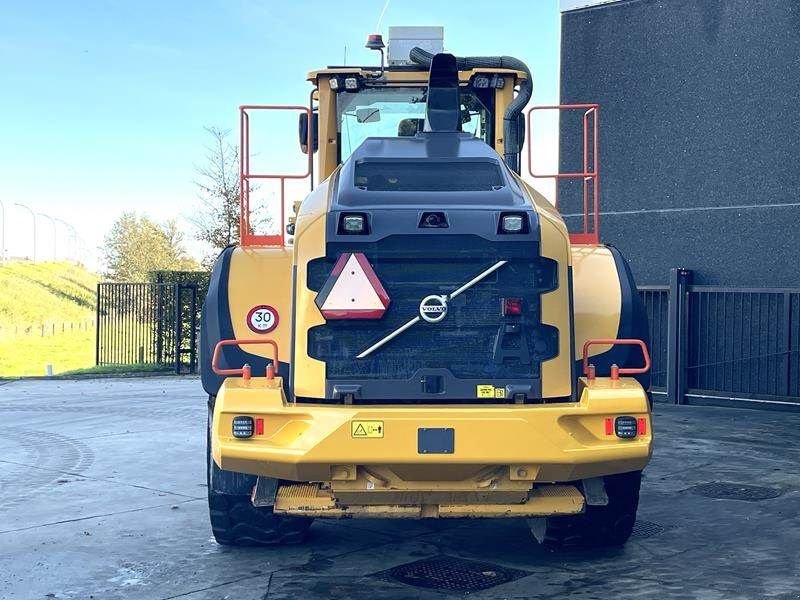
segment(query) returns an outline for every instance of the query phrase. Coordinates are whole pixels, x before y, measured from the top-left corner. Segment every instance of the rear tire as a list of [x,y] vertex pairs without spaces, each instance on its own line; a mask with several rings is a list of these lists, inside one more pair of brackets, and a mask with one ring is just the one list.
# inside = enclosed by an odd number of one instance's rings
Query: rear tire
[[252,504],[249,496],[226,495],[209,490],[208,500],[211,525],[215,540],[222,545],[245,546],[263,546],[304,542],[312,519],[307,519],[274,515],[271,508],[256,508]]
[[636,520],[642,471],[631,472],[604,477],[608,504],[604,506],[586,506],[584,514],[529,519],[529,525],[534,536],[541,545],[549,549],[611,547],[625,545],[631,534]]
[[212,488],[212,474],[221,470],[214,461],[211,455],[211,417],[213,410],[213,399],[210,399],[210,405],[207,441],[207,477],[209,513],[212,530],[215,540],[222,545],[245,546],[264,546],[282,544],[298,543],[304,540],[313,519],[274,515],[272,507],[253,507],[250,495],[227,494],[216,491]]

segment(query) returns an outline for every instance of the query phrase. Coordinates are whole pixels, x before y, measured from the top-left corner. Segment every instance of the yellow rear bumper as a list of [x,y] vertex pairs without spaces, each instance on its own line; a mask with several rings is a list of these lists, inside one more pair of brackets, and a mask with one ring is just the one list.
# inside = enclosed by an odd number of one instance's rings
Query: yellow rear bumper
[[[227,378],[217,397],[213,419],[212,450],[214,461],[223,469],[302,482],[341,482],[340,486],[355,485],[359,470],[389,471],[404,481],[414,482],[418,491],[431,481],[431,489],[440,489],[444,483],[476,479],[488,467],[507,468],[507,487],[514,488],[514,482],[564,482],[643,469],[651,455],[652,427],[646,394],[634,379],[582,381],[581,401],[541,405],[375,406],[324,406],[286,403],[279,377],[272,381],[256,378],[246,381]],[[454,428],[454,450],[448,454],[422,454],[418,452],[418,430],[422,428]],[[606,434],[605,419],[625,414],[646,420],[646,433],[629,440]],[[232,419],[239,414],[263,420],[263,434],[244,440],[232,437]],[[380,437],[355,436],[354,421],[380,422]],[[457,490],[458,484],[444,487]]]

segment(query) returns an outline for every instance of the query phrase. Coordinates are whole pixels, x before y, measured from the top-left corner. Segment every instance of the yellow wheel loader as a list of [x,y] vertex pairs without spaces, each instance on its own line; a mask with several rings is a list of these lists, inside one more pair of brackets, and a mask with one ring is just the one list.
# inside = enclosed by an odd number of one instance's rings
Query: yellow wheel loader
[[[381,50],[381,67],[334,67],[310,73],[311,105],[292,107],[241,106],[242,243],[224,250],[216,261],[201,321],[202,383],[208,395],[208,492],[212,530],[218,543],[254,545],[301,541],[314,518],[526,518],[535,537],[548,547],[622,545],[632,533],[638,502],[641,474],[651,455],[652,431],[648,393],[647,321],[629,269],[619,251],[598,242],[596,214],[588,192],[585,231],[571,235],[557,210],[519,176],[526,121],[523,110],[531,95],[531,74],[521,61],[508,57],[459,58],[414,47],[404,60],[384,62],[382,38],[371,35],[367,46]],[[290,176],[254,173],[250,159],[250,117],[263,108],[299,112],[300,141],[319,182],[271,236],[257,233],[250,221],[250,193],[259,177],[278,179],[283,190]],[[596,182],[596,141],[595,148],[578,177]],[[588,104],[585,119],[596,118],[596,108]]]

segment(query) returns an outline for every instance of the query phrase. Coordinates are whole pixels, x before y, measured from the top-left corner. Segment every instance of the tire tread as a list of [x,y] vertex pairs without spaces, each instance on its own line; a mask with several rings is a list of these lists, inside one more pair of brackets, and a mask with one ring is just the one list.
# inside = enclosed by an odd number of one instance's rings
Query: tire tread
[[606,490],[609,502],[607,506],[587,506],[584,513],[576,515],[547,517],[541,535],[538,539],[541,545],[548,549],[612,547],[624,545],[631,535],[636,518],[641,478],[641,471],[605,476]]

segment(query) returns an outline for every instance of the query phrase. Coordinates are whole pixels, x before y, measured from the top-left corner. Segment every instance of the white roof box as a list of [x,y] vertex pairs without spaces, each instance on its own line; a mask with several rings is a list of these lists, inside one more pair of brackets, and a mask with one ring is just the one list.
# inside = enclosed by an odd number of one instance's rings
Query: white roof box
[[416,46],[434,54],[442,52],[444,48],[443,44],[444,28],[440,26],[389,26],[388,65],[413,65],[409,59],[409,51]]

